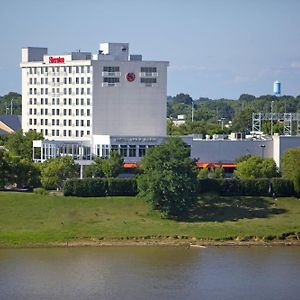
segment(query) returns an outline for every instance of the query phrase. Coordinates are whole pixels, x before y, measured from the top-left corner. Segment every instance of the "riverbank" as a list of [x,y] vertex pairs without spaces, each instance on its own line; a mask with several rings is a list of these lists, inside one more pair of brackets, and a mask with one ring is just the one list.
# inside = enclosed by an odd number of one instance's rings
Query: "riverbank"
[[180,221],[162,219],[158,212],[153,212],[145,201],[137,197],[114,197],[92,198],[66,197],[39,195],[28,193],[0,192],[0,248],[37,247],[71,247],[104,246],[180,246],[188,247],[231,245],[243,246],[260,245],[299,245],[300,229],[300,201],[295,198],[282,198],[276,199],[262,197],[223,197],[208,195],[200,198],[197,206],[190,214]]

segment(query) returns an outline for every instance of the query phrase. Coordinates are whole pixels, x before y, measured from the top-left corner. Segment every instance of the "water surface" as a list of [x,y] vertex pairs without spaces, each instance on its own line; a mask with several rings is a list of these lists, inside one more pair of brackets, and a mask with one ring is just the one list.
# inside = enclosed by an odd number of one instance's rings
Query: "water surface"
[[195,249],[160,247],[105,247],[103,248],[63,248],[41,249],[0,249],[0,299],[174,299],[270,299],[274,300],[279,299],[300,300],[300,247],[209,247],[205,249]]

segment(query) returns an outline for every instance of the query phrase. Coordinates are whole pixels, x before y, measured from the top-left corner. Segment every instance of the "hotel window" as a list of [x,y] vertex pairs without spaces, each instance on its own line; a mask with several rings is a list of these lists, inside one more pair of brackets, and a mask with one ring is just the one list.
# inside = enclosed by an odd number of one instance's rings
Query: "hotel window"
[[45,104],[44,103],[44,98],[41,98],[41,105]]
[[29,84],[32,84],[32,78],[29,79]]
[[29,104],[32,105],[32,98],[29,98]]
[[136,155],[136,145],[129,145],[129,157],[135,157]]
[[35,67],[33,68],[34,74],[37,74],[37,68]]
[[59,93],[60,91],[60,89],[58,87],[56,90],[56,93]]
[[45,115],[48,115],[48,109],[45,109]]
[[41,109],[41,115],[45,114],[44,113],[44,109]]
[[55,113],[55,109],[52,109],[52,114],[54,117]]
[[64,88],[63,90],[63,94],[66,95],[67,93],[67,88]]
[[76,109],[76,116],[80,115],[79,114],[79,109]]
[[63,101],[64,105],[67,105],[67,98],[64,98]]
[[68,136],[71,136],[71,130],[68,131]]
[[76,73],[79,73],[79,68],[80,67],[76,66]]
[[56,130],[56,136],[59,136],[59,130]]
[[151,84],[156,83],[157,83],[157,82],[156,78],[141,78],[140,81],[141,79],[141,83]]
[[120,69],[119,66],[104,66],[103,69],[104,72],[119,72]]
[[127,157],[127,145],[120,145],[120,155],[123,157]]
[[85,94],[84,93],[84,88],[81,88],[81,95]]
[[37,113],[37,109],[35,107],[34,111],[34,115],[38,114]]
[[87,105],[90,105],[90,98],[87,98]]
[[90,88],[87,88],[87,94],[90,95]]
[[119,147],[118,145],[117,145],[111,145],[111,151],[117,151],[118,153]]
[[73,78],[69,77],[68,82],[70,85],[72,83],[72,79]]
[[72,67],[70,67],[68,69],[70,74],[71,72],[72,74]]
[[48,129],[45,129],[45,135],[48,135]]
[[40,68],[41,74],[44,74],[44,68],[42,67]]
[[60,114],[60,110],[58,109],[56,109],[56,114],[59,115]]
[[79,93],[79,88],[76,88],[76,95],[80,94]]
[[87,131],[87,135],[90,135],[90,131]]
[[84,116],[84,109],[81,109],[81,116]]
[[119,83],[120,81],[121,80],[117,77],[104,77],[103,80],[104,83]]
[[90,66],[87,66],[87,73],[90,73]]
[[72,103],[72,99],[70,97],[69,99],[69,105],[73,104]]
[[48,88],[45,88],[45,95],[49,94],[48,93]]
[[60,99],[58,97],[56,100],[56,104],[59,105],[60,103]]
[[79,120],[76,120],[76,123],[75,123],[78,128],[79,125]]
[[32,94],[32,88],[29,89],[29,94]]
[[71,120],[68,120],[68,125],[71,126]]
[[32,119],[29,119],[29,125],[32,125]]
[[81,73],[84,73],[84,66],[81,66]]
[[67,78],[64,78],[64,84],[67,84]]
[[45,78],[45,84],[48,84],[48,78]]
[[72,112],[71,111],[73,110],[69,109],[69,116],[71,116]]
[[48,125],[48,119],[45,119],[45,125]]
[[67,120],[63,120],[63,126],[67,126]]
[[34,123],[34,125],[37,125],[37,119],[33,119]]
[[90,84],[90,77],[87,77],[87,84]]
[[72,93],[72,88],[69,88],[69,89],[70,90],[68,91],[70,96]]
[[87,126],[90,126],[90,120],[87,120]]
[[155,67],[141,67],[141,72],[144,73],[156,73],[157,72],[157,68]]
[[55,98],[52,98],[52,105],[55,105]]
[[64,116],[68,115],[67,114],[67,109],[64,109],[63,112]]
[[84,84],[84,77],[81,77],[81,84]]
[[32,68],[29,68],[29,74],[32,74]]
[[139,157],[141,157],[145,156],[146,152],[146,146],[144,145],[139,145]]
[[29,114],[32,115],[32,108],[29,109]]
[[34,78],[34,84],[37,84],[37,78]]
[[90,116],[90,109],[87,109],[87,116]]
[[41,84],[44,84],[44,78],[41,78]]
[[76,105],[79,105],[79,98],[76,98]]
[[52,124],[54,127],[55,123],[55,119],[52,119]]
[[52,83],[55,83],[55,78],[52,78]]
[[57,84],[58,83],[60,82],[60,78],[58,76],[56,79]]
[[66,136],[67,135],[67,131],[65,130],[63,130],[63,136]]
[[45,105],[48,105],[48,98],[45,98]]
[[52,136],[55,136],[55,130],[52,130]]
[[55,72],[55,68],[53,67],[51,68],[53,73]]
[[34,98],[34,105],[38,104],[37,103],[37,98]]
[[76,84],[79,84],[79,77],[76,77]]
[[84,131],[81,131],[81,137],[85,136],[84,135]]
[[44,92],[44,89],[42,87],[41,89],[41,93],[43,96]]
[[56,119],[56,125],[59,126],[59,119]]
[[81,105],[84,105],[84,100],[85,99],[81,98]]
[[81,120],[81,126],[84,126],[84,120]]
[[76,137],[80,136],[79,135],[79,131],[77,129],[75,133]]
[[44,119],[42,119],[40,121],[42,126],[43,124],[44,126]]
[[56,93],[55,92],[55,88],[52,88],[52,94]]

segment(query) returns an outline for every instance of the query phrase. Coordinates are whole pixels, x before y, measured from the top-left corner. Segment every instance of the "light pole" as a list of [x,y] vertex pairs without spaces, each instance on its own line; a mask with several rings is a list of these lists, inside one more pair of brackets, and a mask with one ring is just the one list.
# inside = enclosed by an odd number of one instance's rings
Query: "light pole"
[[262,158],[264,158],[264,151],[266,147],[266,145],[262,144],[260,145],[262,152]]

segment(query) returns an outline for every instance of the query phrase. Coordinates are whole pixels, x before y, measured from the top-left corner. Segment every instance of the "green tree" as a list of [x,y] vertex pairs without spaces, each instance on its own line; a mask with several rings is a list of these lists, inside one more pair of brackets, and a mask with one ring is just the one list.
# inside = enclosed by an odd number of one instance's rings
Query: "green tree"
[[10,173],[10,167],[9,163],[7,159],[7,155],[5,155],[5,151],[4,149],[0,149],[0,190],[1,188],[2,190],[9,181]]
[[9,164],[10,162],[10,169],[11,173],[10,178],[10,183],[12,184],[16,184],[17,188],[28,187],[38,187],[40,184],[40,170],[38,166],[31,161],[25,158],[15,157],[10,157]]
[[45,189],[63,189],[63,182],[67,179],[78,177],[79,171],[79,165],[74,163],[73,159],[67,156],[63,157],[52,159],[50,159],[41,164],[41,182]]
[[196,196],[197,178],[194,161],[189,158],[189,150],[182,140],[178,138],[172,137],[163,142],[162,144],[148,150],[148,151],[142,162],[142,166],[143,174],[139,175],[137,179],[138,187],[141,196],[145,197],[146,200],[149,201],[154,209],[158,209],[167,217],[180,215],[187,212],[196,202]]
[[243,179],[269,178],[278,177],[279,175],[278,169],[275,162],[272,158],[263,158],[256,156],[251,156],[247,159],[245,159],[237,164],[237,167],[234,173],[238,178]]
[[109,158],[105,159],[104,160],[102,166],[102,170],[104,174],[105,177],[109,178],[116,177],[119,175],[123,168],[123,163],[124,161],[119,152],[115,151],[111,151],[110,154]]
[[32,130],[30,130],[26,133],[24,134],[21,128],[20,130],[18,130],[14,133],[10,135],[9,136],[5,144],[5,147],[9,150],[11,155],[14,156],[18,156],[22,158],[25,158],[29,160],[32,160],[32,145],[33,140],[41,140],[43,139],[43,135]]
[[284,177],[293,181],[296,192],[300,193],[300,147],[296,148],[291,148],[287,150],[286,151],[282,157],[281,161],[282,163],[282,167],[283,175]]

